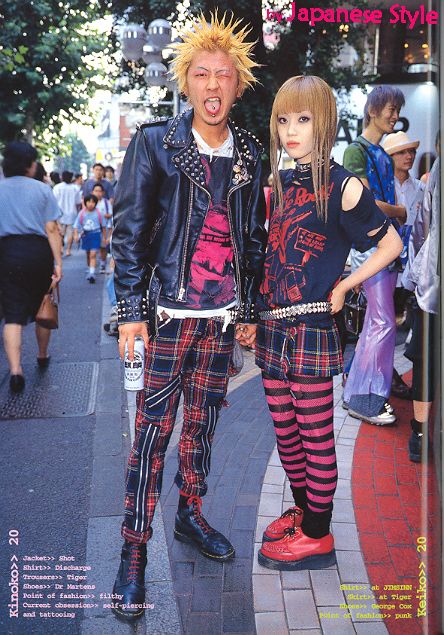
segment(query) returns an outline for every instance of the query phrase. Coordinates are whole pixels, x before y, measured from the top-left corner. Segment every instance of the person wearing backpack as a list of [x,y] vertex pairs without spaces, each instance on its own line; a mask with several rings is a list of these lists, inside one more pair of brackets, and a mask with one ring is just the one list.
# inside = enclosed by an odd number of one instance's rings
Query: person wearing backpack
[[[394,292],[399,271],[396,261],[364,282],[363,287],[367,300],[366,316],[344,389],[343,402],[350,415],[374,425],[387,425],[396,422],[396,416],[388,400],[392,386],[396,327],[394,303]],[[406,206],[396,204],[394,173],[392,160],[380,144],[384,135],[392,133],[405,99],[401,90],[390,86],[378,86],[369,94],[364,109],[364,130],[344,152],[343,166],[360,178],[364,185],[372,191],[378,206],[392,222],[398,231],[406,219]],[[361,253],[354,249],[351,250],[352,271],[356,270],[375,250],[369,245],[368,251]]]
[[105,231],[105,236],[101,243],[100,250],[100,273],[106,273],[107,248],[112,230],[112,204],[105,197],[105,191],[103,186],[99,183],[94,186],[92,193],[98,198],[97,209],[101,214],[104,219]]
[[86,251],[87,267],[87,279],[90,284],[95,283],[95,278],[96,258],[97,252],[100,248],[102,240],[105,240],[105,223],[103,218],[97,207],[98,200],[95,195],[91,194],[84,197],[84,202],[85,206],[79,213],[74,224],[74,239],[77,243],[81,238],[81,248]]

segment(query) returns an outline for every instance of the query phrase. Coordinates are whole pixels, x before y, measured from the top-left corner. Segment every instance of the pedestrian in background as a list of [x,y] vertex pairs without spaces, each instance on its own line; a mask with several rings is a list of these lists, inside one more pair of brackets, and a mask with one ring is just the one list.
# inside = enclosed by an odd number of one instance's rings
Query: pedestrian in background
[[39,181],[51,186],[51,181],[46,170],[41,162],[36,162],[34,173],[32,178]]
[[439,339],[440,269],[439,261],[441,220],[440,203],[440,158],[433,165],[425,190],[423,204],[413,223],[409,248],[411,255],[411,266],[404,272],[403,284],[414,292],[416,301],[413,312],[412,336],[404,354],[413,364],[412,385],[413,409],[412,430],[408,445],[409,457],[412,462],[426,461],[427,457],[429,419],[435,392],[435,385],[439,362]]
[[50,182],[52,186],[53,187],[58,184],[61,183],[61,179],[60,174],[58,171],[51,171],[49,175],[50,179]]
[[97,183],[94,187],[92,192],[97,199],[97,209],[104,221],[105,230],[105,234],[102,240],[100,248],[100,273],[106,273],[107,247],[109,243],[110,233],[110,227],[112,227],[112,206],[109,200],[104,197],[105,192],[101,183]]
[[95,284],[95,279],[96,261],[97,253],[100,249],[101,243],[105,236],[105,226],[103,218],[97,208],[98,199],[95,195],[91,194],[84,197],[84,207],[79,213],[74,224],[74,239],[77,243],[81,239],[81,248],[86,252],[87,272],[87,279],[90,284]]
[[68,258],[71,254],[71,250],[73,239],[73,225],[76,219],[78,213],[81,207],[81,194],[79,190],[72,181],[73,173],[69,171],[63,171],[62,176],[62,181],[54,186],[53,191],[55,197],[59,205],[62,214],[59,220],[60,230],[62,238],[62,253],[65,239],[66,239],[66,252],[65,254]]
[[105,179],[107,179],[111,184],[113,188],[114,190],[117,184],[117,180],[115,177],[115,172],[114,168],[110,165],[106,165],[108,166],[105,166]]
[[431,168],[434,163],[436,156],[440,156],[440,130],[438,130],[435,139],[435,148],[436,154],[432,152],[426,152],[422,154],[419,160],[418,169],[418,177],[422,183],[426,184],[429,177]]
[[[61,242],[57,221],[60,215],[59,207],[50,187],[33,178],[36,167],[37,152],[33,146],[24,142],[12,142],[4,149],[3,169],[5,177],[0,183],[0,287],[5,323],[3,331],[3,341],[10,369],[10,388],[14,393],[24,390],[25,382],[21,360],[22,330],[25,325],[34,320],[43,298],[50,287],[62,279]],[[42,368],[46,368],[49,362],[48,347],[51,331],[36,324],[35,332],[38,345],[37,364]]]
[[82,189],[84,180],[83,177],[84,176],[80,173],[76,173],[74,176],[74,177],[73,181],[77,189],[82,193],[83,191]]
[[85,181],[82,186],[83,195],[84,197],[92,193],[94,186],[99,183],[103,186],[105,194],[104,193],[105,198],[109,200],[112,204],[114,197],[114,190],[111,184],[108,180],[104,178],[105,171],[104,166],[100,163],[95,163],[92,168],[93,178],[90,178]]
[[[344,389],[343,401],[351,416],[376,425],[393,424],[397,420],[392,407],[388,402],[392,387],[396,326],[394,304],[394,293],[399,267],[397,263],[393,263],[362,284],[367,300],[366,314]],[[343,162],[345,168],[359,177],[366,187],[371,190],[379,207],[397,229],[406,221],[406,208],[396,203],[393,162],[380,144],[382,137],[386,134],[392,133],[405,100],[401,90],[389,86],[378,86],[369,94],[364,109],[364,131],[345,151]],[[351,249],[351,267],[353,272],[375,252],[373,247],[363,253]]]

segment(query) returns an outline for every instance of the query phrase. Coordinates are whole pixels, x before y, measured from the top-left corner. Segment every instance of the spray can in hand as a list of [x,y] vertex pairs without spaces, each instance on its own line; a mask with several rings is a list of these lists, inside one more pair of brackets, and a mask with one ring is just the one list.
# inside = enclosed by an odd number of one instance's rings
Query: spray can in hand
[[142,390],[144,386],[144,371],[145,353],[144,342],[142,338],[136,337],[134,344],[134,358],[131,362],[128,357],[128,345],[125,346],[124,361],[124,386],[125,390],[134,391]]

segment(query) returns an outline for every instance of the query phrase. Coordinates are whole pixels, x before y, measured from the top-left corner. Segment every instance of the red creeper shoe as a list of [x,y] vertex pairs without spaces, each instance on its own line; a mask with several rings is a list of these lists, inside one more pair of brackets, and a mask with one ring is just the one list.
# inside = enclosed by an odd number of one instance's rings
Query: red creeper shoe
[[323,569],[336,564],[336,560],[333,537],[330,533],[326,536],[318,539],[311,538],[305,535],[300,528],[289,528],[283,539],[276,541],[263,543],[258,555],[258,563],[270,569],[291,571],[309,569]]
[[286,530],[293,528],[300,527],[303,516],[303,510],[296,506],[293,506],[287,510],[278,518],[268,525],[263,534],[263,542],[276,541],[282,539],[286,534]]

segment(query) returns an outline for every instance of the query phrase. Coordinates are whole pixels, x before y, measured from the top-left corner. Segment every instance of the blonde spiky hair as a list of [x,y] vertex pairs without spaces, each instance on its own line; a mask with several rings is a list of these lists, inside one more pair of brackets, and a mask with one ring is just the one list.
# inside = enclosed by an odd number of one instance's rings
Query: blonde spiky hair
[[251,87],[258,81],[251,72],[252,68],[261,66],[251,59],[254,42],[245,42],[245,37],[252,31],[247,25],[234,34],[234,30],[241,24],[242,20],[235,20],[233,15],[226,24],[226,12],[220,20],[216,12],[211,14],[211,21],[209,25],[202,13],[190,29],[181,35],[182,42],[172,44],[175,51],[175,56],[171,64],[171,77],[177,81],[180,93],[186,93],[187,87],[187,73],[194,54],[198,51],[212,51],[221,50],[228,54],[232,59],[239,76],[239,88],[241,95],[247,87]]

